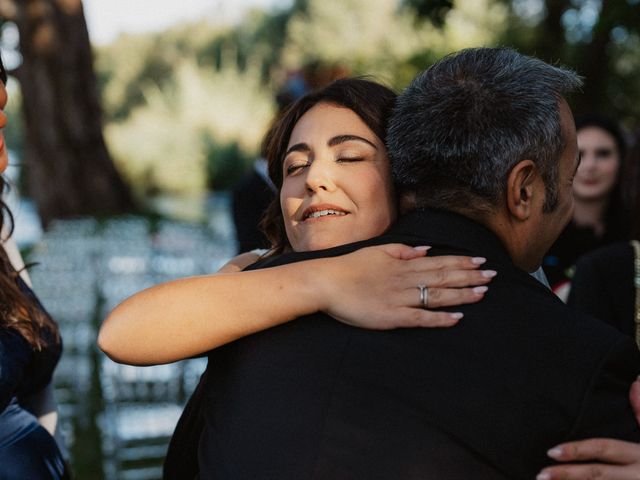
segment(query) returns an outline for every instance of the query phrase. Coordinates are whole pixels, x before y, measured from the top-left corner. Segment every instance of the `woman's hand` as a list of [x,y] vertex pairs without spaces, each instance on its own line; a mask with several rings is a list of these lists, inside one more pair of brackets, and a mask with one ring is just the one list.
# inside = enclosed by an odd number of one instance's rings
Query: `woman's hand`
[[[463,314],[431,310],[432,308],[445,307],[477,302],[482,299],[487,289],[486,284],[496,275],[496,271],[479,269],[486,259],[460,256],[425,257],[428,247],[410,247],[399,243],[364,248],[349,254],[329,259],[322,259],[315,276],[322,289],[320,297],[324,302],[319,308],[343,323],[369,329],[391,329],[401,327],[448,327],[454,325],[461,319]],[[422,307],[419,285],[428,287],[428,310]]]
[[[640,444],[611,439],[597,438],[561,444],[551,449],[548,453],[550,457],[559,462],[588,462],[577,464],[566,464],[543,469],[537,477],[537,480],[633,480],[640,478]],[[631,386],[630,395],[630,401],[639,424],[640,424],[640,380],[636,380]]]

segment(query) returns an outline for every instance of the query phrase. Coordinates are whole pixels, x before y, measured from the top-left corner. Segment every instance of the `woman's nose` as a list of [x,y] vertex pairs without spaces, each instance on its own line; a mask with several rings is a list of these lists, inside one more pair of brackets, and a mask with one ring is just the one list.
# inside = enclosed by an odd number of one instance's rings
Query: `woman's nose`
[[595,156],[590,153],[586,153],[588,154],[583,154],[581,155],[580,164],[578,168],[579,171],[586,172],[590,170],[596,165]]
[[332,170],[329,165],[324,164],[322,161],[315,160],[310,166],[307,173],[306,182],[306,188],[311,194],[322,190],[330,192],[336,189],[333,177]]

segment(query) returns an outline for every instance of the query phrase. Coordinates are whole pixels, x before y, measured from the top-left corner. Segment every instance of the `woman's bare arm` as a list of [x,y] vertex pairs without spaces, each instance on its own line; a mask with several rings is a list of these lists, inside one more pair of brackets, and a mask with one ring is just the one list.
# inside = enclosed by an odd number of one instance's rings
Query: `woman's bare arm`
[[109,357],[118,362],[139,365],[167,363],[197,355],[247,335],[279,325],[308,314],[324,311],[343,322],[364,328],[387,329],[402,327],[438,327],[455,325],[461,316],[445,312],[434,312],[420,308],[418,284],[429,286],[429,308],[476,302],[481,299],[493,273],[479,270],[481,260],[464,257],[425,257],[425,250],[395,244],[365,248],[341,257],[318,259],[247,272],[226,273],[181,279],[158,285],[140,292],[125,300],[112,311],[103,324],[98,337],[99,346]]

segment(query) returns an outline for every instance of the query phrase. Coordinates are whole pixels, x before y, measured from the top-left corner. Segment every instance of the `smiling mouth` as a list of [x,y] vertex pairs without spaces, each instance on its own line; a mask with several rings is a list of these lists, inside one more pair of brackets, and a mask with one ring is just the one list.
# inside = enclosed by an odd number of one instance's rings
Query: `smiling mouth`
[[348,212],[331,209],[324,209],[322,210],[318,210],[309,212],[304,214],[303,220],[320,218],[330,216],[346,216]]

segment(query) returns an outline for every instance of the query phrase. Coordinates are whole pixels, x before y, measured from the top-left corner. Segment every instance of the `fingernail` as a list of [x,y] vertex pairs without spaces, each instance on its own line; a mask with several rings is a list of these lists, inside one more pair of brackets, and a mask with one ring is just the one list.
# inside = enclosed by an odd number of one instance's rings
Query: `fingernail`
[[420,251],[427,251],[432,248],[431,247],[431,246],[415,246],[414,249]]
[[551,475],[549,473],[545,472],[541,472],[536,476],[536,480],[549,480],[551,479]]
[[496,276],[497,274],[498,273],[494,270],[483,270],[481,273],[483,274],[481,275],[487,278],[492,278]]
[[486,258],[482,257],[473,257],[470,261],[474,264],[480,265],[485,263],[486,262]]
[[556,459],[562,456],[562,449],[557,447],[555,447],[547,451],[547,455],[551,457],[552,458]]
[[488,289],[488,287],[484,286],[477,286],[472,289],[474,293],[478,294],[482,294],[486,292]]
[[460,319],[464,316],[463,313],[459,312],[455,312],[457,313],[452,313],[449,315],[451,319],[455,320],[459,320]]

